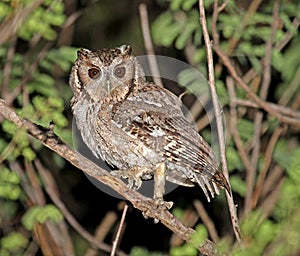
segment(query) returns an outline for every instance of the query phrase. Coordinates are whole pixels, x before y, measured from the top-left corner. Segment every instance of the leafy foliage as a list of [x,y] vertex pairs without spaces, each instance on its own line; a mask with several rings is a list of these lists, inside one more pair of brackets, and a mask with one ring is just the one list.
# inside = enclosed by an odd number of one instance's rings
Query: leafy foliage
[[[0,46],[0,63],[1,97],[11,102],[20,115],[46,127],[52,122],[55,127],[55,131],[60,134],[71,143],[71,131],[67,128],[68,121],[65,115],[65,106],[70,97],[70,92],[62,87],[56,86],[60,79],[54,74],[59,70],[67,72],[75,58],[76,51],[73,47],[63,46],[58,48],[54,47],[48,50],[42,46],[58,37],[57,28],[63,26],[66,19],[64,12],[64,3],[60,1],[44,1],[43,5],[34,9],[13,37],[17,42],[13,55],[9,56],[11,44],[4,44]],[[28,186],[22,167],[18,172],[9,166],[31,165],[40,156],[42,149],[41,145],[32,140],[23,130],[17,129],[15,125],[5,120],[1,120],[1,126],[0,157],[0,226],[2,226],[0,245],[0,255],[22,255],[27,248],[30,238],[23,228],[32,231],[36,223],[43,223],[50,220],[56,222],[62,220],[62,215],[54,205],[33,206],[25,205],[30,201],[34,204],[38,204],[29,192],[24,187]],[[5,1],[0,3],[0,22],[5,21],[16,14],[22,16],[25,10],[33,5],[33,1]],[[10,219],[20,219],[20,213],[23,219],[18,222],[20,232],[11,231],[13,227],[9,228],[5,227]],[[35,44],[35,50],[30,49],[30,44]],[[25,210],[20,212],[21,205],[25,206]],[[31,42],[34,37],[36,42]],[[5,71],[8,67],[9,72]]]
[[[300,238],[295,234],[299,224],[294,217],[300,209],[299,180],[299,137],[291,135],[278,140],[275,147],[269,171],[271,177],[275,165],[286,174],[280,187],[280,195],[271,213],[266,216],[264,211],[268,200],[268,196],[264,197],[250,214],[244,217],[241,224],[242,234],[245,243],[244,247],[229,248],[227,238],[221,239],[217,244],[218,248],[225,254],[232,250],[232,255],[274,255],[293,255],[299,253],[300,249],[297,243],[290,242]],[[272,14],[272,4],[261,5],[258,11],[251,13],[247,13],[247,6],[243,9],[231,0],[223,11],[219,13],[217,23],[220,40],[220,48],[233,59],[238,70],[242,74],[250,70],[255,73],[255,77],[263,77],[264,67],[262,60],[266,54],[266,45],[271,35],[271,28],[274,21]],[[295,95],[299,94],[300,86],[298,78],[300,63],[295,52],[299,52],[299,35],[295,20],[299,20],[300,6],[295,1],[285,2],[280,1],[280,10],[278,16],[279,23],[273,39],[271,68],[273,77],[270,86],[269,98],[275,102],[287,105],[295,101]],[[187,59],[192,59],[194,65],[200,72],[205,73],[206,59],[205,48],[203,44],[197,7],[198,1],[192,1],[171,0],[168,9],[159,15],[152,25],[153,40],[158,45],[166,47],[174,47],[178,50],[188,50],[193,49],[193,55]],[[231,136],[228,141],[227,154],[228,166],[231,173],[230,181],[232,189],[240,198],[245,199],[248,187],[245,178],[247,170],[236,147],[234,138]],[[253,137],[256,128],[251,111],[246,108],[239,108],[238,124],[236,128],[247,154],[251,155]],[[201,79],[195,79],[192,70],[186,70],[179,74],[179,83],[189,91],[197,95],[201,95],[205,81]],[[224,69],[219,67],[223,64],[215,62],[218,93],[225,112],[231,100],[225,87]],[[266,146],[270,137],[279,124],[272,118],[266,118],[263,122],[264,131],[259,139],[262,145]],[[211,19],[212,1],[205,1],[208,20],[208,29],[211,29]],[[258,159],[257,176],[261,176],[260,172],[266,159],[262,150]],[[236,98],[243,100],[249,98],[242,89],[236,88]],[[256,92],[258,83],[253,79],[246,82]],[[282,44],[287,37],[287,33],[292,37],[288,45]],[[269,197],[274,193],[270,187]],[[188,255],[198,255],[195,252]],[[187,255],[186,251],[180,254]],[[286,228],[289,221],[290,227]]]

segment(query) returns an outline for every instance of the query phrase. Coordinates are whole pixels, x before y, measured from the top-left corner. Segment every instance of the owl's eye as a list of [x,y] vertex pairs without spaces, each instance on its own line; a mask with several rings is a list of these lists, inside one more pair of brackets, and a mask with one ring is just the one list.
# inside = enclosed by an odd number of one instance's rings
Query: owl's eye
[[125,77],[124,76],[126,72],[126,71],[125,67],[121,66],[122,67],[117,67],[114,72],[115,75],[119,78]]
[[88,74],[91,79],[95,79],[99,77],[100,73],[100,70],[96,68],[92,68],[88,70]]

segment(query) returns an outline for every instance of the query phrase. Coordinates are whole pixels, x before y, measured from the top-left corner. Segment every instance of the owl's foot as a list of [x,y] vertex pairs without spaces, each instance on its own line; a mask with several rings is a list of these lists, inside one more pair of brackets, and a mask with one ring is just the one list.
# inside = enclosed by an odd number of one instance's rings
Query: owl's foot
[[[173,206],[173,202],[171,201],[164,201],[163,198],[156,198],[156,199],[154,198],[156,206],[155,208],[160,211],[163,211],[168,210]],[[151,216],[148,211],[149,210],[142,212],[143,215],[145,219],[149,218],[149,216]],[[159,219],[155,218],[153,219],[155,224],[159,222]]]
[[[163,200],[163,196],[165,191],[165,180],[167,168],[165,163],[158,163],[154,172],[154,199],[156,206],[157,209],[163,211],[168,210],[173,206],[173,202],[168,202]],[[145,218],[148,217],[147,211],[143,213],[143,214]],[[154,218],[154,223],[158,223],[160,221],[156,218]]]
[[164,207],[168,210],[172,208],[173,204],[173,202],[171,201],[164,201],[163,198],[157,198],[155,199],[154,199],[156,204],[157,204],[158,207],[162,206],[163,207]]
[[134,189],[136,190],[140,188],[142,184],[142,180],[147,180],[152,178],[152,173],[154,172],[149,169],[144,167],[134,167],[128,170],[122,170],[112,171],[111,174],[118,177],[123,178],[128,180],[128,186],[130,189]]
[[167,170],[166,165],[165,163],[161,163],[157,165],[155,170],[154,173],[154,199],[157,205],[162,206],[162,205],[166,207],[168,210],[172,207],[173,203],[174,202],[167,202],[163,200],[163,196],[165,191],[165,186],[166,172]]

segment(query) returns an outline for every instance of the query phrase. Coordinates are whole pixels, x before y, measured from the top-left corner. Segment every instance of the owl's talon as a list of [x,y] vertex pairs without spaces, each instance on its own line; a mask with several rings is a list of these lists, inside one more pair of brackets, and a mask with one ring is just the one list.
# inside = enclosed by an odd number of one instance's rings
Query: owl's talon
[[141,187],[142,183],[142,179],[147,179],[151,178],[148,170],[143,168],[133,168],[129,170],[120,170],[112,171],[111,174],[118,177],[123,178],[128,180],[128,188],[137,190]]
[[173,205],[173,202],[171,201],[164,201],[163,198],[157,198],[156,197],[155,202],[158,206],[165,206],[163,207],[167,208],[167,210],[171,209]]

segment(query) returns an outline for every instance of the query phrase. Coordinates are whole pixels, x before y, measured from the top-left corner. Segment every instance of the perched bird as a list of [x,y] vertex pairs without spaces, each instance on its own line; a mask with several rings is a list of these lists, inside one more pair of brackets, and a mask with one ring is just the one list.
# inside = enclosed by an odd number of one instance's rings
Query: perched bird
[[124,45],[116,48],[91,51],[83,48],[77,52],[78,57],[72,69],[69,82],[74,95],[71,101],[71,108],[76,120],[76,124],[85,143],[96,157],[100,158],[118,169],[112,173],[123,178],[127,178],[129,186],[138,189],[141,185],[143,180],[154,179],[154,199],[158,202],[163,202],[163,195],[165,191],[165,180],[184,186],[193,186],[195,182],[201,187],[208,201],[216,194],[219,194],[219,188],[229,189],[228,182],[218,168],[218,162],[210,146],[199,134],[195,127],[187,121],[181,109],[182,103],[179,98],[166,89],[153,83],[146,81],[143,69],[133,54],[130,46]]

